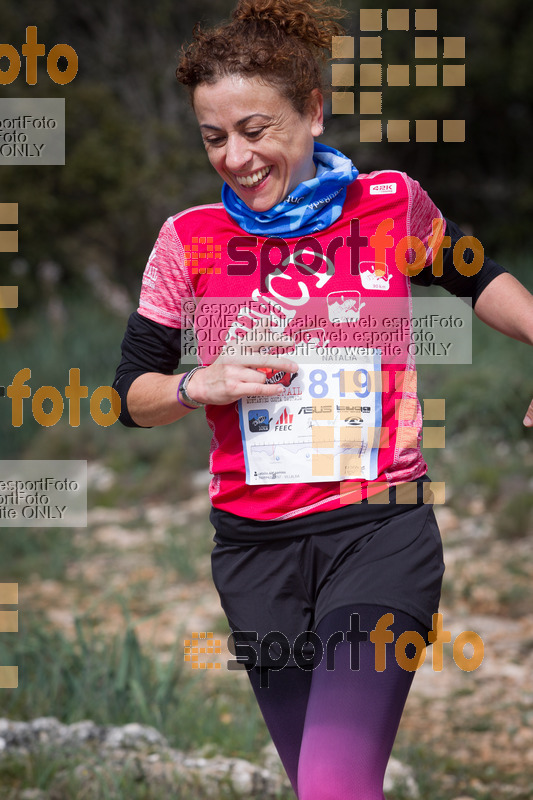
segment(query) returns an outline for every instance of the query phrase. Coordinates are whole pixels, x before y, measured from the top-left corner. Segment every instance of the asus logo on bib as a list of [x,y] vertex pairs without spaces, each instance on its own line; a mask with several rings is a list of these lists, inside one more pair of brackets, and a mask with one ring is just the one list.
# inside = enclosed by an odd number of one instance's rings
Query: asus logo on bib
[[387,183],[385,184],[372,185],[370,188],[370,194],[374,195],[395,194],[397,190],[397,183]]

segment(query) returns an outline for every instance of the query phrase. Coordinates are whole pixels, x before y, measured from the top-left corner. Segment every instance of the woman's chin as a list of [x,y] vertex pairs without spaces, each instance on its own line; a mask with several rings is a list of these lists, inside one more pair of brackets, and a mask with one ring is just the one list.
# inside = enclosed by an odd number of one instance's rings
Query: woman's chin
[[244,199],[243,200],[250,209],[256,213],[263,213],[270,210],[275,204],[267,200],[263,200],[260,198],[250,198]]
[[269,193],[259,191],[255,193],[252,191],[243,191],[238,193],[241,199],[250,209],[256,213],[262,213],[271,209],[281,201],[274,197],[270,191]]

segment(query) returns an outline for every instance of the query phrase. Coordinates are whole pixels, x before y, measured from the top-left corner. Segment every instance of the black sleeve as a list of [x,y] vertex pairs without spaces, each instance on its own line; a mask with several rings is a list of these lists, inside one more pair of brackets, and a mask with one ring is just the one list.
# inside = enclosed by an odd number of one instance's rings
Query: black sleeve
[[[435,277],[430,266],[423,269],[418,275],[411,277],[411,281],[415,284],[423,286],[437,285],[441,286],[451,293],[459,297],[470,297],[474,306],[482,292],[491,281],[500,274],[507,272],[507,270],[486,256],[481,269],[474,276],[463,276],[455,267],[453,261],[453,251],[456,243],[466,234],[453,222],[445,218],[446,226],[445,234],[451,237],[451,247],[444,249],[443,260],[443,276]],[[464,253],[464,261],[468,264],[472,262],[474,257],[473,251],[467,247]]]
[[163,374],[171,375],[178,366],[181,353],[181,329],[172,328],[152,321],[144,317],[137,312],[133,312],[129,318],[127,328],[121,345],[122,353],[122,358],[117,368],[113,386],[119,394],[121,401],[121,411],[119,419],[126,427],[142,427],[136,424],[128,412],[127,403],[127,394],[132,383],[139,375],[149,372],[157,372]]

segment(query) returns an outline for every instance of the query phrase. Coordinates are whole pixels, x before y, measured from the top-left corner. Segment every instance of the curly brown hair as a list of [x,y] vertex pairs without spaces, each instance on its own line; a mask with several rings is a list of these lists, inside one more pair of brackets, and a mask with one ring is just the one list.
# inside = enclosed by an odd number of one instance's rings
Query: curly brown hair
[[214,83],[222,77],[230,75],[259,76],[266,82],[275,86],[289,101],[297,112],[302,114],[306,111],[310,95],[314,88],[323,91],[321,67],[331,49],[332,36],[344,33],[344,29],[338,20],[345,16],[346,12],[337,6],[327,5],[328,0],[239,0],[230,20],[206,31],[197,23],[193,31],[194,42],[183,47],[176,75],[178,81],[188,87],[192,104],[195,88],[202,83]]

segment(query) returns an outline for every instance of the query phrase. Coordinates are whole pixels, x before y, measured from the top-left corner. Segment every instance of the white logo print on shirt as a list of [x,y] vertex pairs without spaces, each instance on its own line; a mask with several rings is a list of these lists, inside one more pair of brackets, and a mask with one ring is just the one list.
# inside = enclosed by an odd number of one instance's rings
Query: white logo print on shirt
[[396,194],[397,190],[397,183],[387,183],[385,184],[379,184],[370,186],[370,194],[373,195]]

